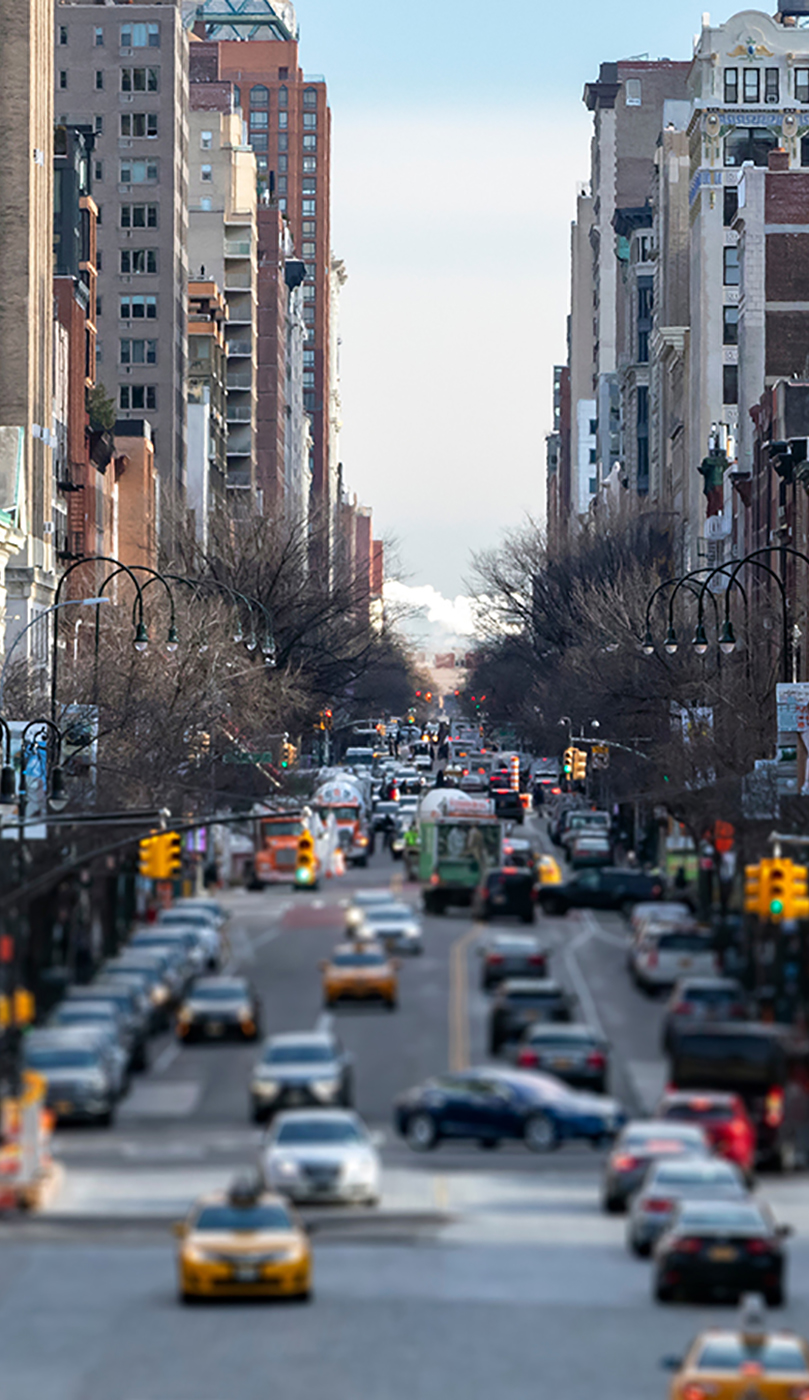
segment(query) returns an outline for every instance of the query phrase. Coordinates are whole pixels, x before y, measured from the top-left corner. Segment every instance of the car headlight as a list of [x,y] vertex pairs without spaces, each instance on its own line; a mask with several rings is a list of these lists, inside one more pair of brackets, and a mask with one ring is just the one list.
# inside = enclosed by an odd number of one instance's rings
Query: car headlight
[[421,934],[421,928],[417,925],[413,924],[405,927],[403,931],[405,936],[409,938],[418,938]]
[[338,1080],[334,1078],[313,1081],[311,1086],[314,1093],[321,1097],[327,1097],[332,1095],[337,1091],[338,1085]]
[[193,1264],[209,1263],[216,1262],[217,1256],[209,1251],[195,1245],[190,1245],[183,1252],[183,1258],[185,1262]]
[[88,1078],[86,1082],[88,1091],[97,1093],[102,1092],[107,1088],[108,1082],[106,1077],[101,1071],[94,1071]]
[[239,1022],[249,1021],[254,1021],[253,1010],[249,1004],[244,1004],[239,1008],[238,1015]]
[[349,1160],[344,1169],[347,1180],[357,1182],[370,1182],[375,1176],[375,1163],[371,1157],[361,1157]]
[[157,984],[151,988],[149,995],[152,1005],[157,1006],[162,1005],[168,998],[168,989],[162,984]]
[[267,1097],[272,1097],[278,1094],[280,1086],[278,1081],[267,1079],[258,1078],[252,1081],[252,1092]]
[[286,1179],[291,1179],[299,1175],[299,1170],[298,1165],[293,1159],[281,1159],[271,1164],[272,1169],[280,1176]]
[[178,1021],[183,1024],[188,1025],[194,1020],[194,1013],[192,1009],[188,1007],[183,1007],[178,1014]]

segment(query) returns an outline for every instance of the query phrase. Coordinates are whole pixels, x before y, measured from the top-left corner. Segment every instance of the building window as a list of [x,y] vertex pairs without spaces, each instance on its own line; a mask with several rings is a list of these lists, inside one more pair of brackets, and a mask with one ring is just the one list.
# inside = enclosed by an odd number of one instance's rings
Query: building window
[[250,136],[250,143],[254,151],[264,152],[268,150],[268,137],[266,133],[255,133],[251,131]]
[[158,204],[123,204],[121,208],[121,216],[120,223],[122,228],[156,228],[158,224]]
[[202,182],[212,182],[212,166],[206,164],[201,166],[200,171],[200,177]]
[[157,298],[153,295],[128,295],[120,297],[120,319],[157,319]]
[[315,172],[317,168],[317,156],[303,156],[303,171],[306,173]]
[[777,104],[779,101],[779,70],[776,68],[767,68],[765,71],[765,82],[764,101],[768,104]]
[[[103,205],[97,205],[96,223],[97,227],[101,226],[103,221],[102,219],[103,209]],[[97,166],[101,164],[100,162],[97,162]]]
[[287,176],[280,176],[277,180],[277,193],[280,195],[286,195],[288,191],[287,188]]
[[740,286],[740,274],[739,251],[737,246],[732,247],[725,247],[723,250],[724,268],[724,286]]
[[153,339],[121,339],[120,344],[120,362],[124,365],[155,364],[157,357],[157,341]]
[[66,90],[68,85],[68,75],[67,70],[60,70],[59,75],[59,84],[60,90]]
[[759,167],[767,167],[770,151],[778,146],[779,138],[775,131],[764,128],[740,128],[725,138],[725,165],[729,167],[738,167],[748,161]]
[[315,301],[315,286],[306,282],[303,287],[303,301]]
[[104,90],[104,70],[95,70],[95,90]]
[[317,180],[313,177],[303,178],[303,191],[304,195],[315,195],[317,191]]
[[302,233],[304,237],[309,236],[314,236],[316,233],[316,225],[314,221],[304,221],[302,224]]
[[314,392],[305,392],[303,396],[304,400],[304,409],[309,412],[315,412],[315,396]]
[[63,25],[59,27],[59,42],[60,46],[66,46],[68,43],[68,30],[66,26]]
[[210,131],[202,131],[200,138],[200,147],[204,150],[211,150],[213,146],[213,133]]
[[303,384],[305,388],[315,388],[315,375],[314,371],[308,370],[303,371]]
[[734,345],[738,344],[738,330],[739,312],[737,306],[725,306],[723,309],[723,343],[726,345]]
[[160,47],[160,31],[158,23],[134,23],[120,26],[120,44],[122,48]]
[[102,343],[99,339],[96,339],[95,353],[96,365],[101,364],[103,360]]
[[269,104],[269,89],[263,85],[255,85],[250,89],[249,102],[251,108],[267,108]]
[[637,459],[637,490],[640,495],[648,494],[649,486],[649,387],[641,386],[637,388],[636,399],[636,437]]
[[794,76],[794,90],[795,100],[804,103],[809,103],[809,68],[796,68]]
[[289,142],[288,134],[284,133],[278,135],[278,148],[279,152],[288,152],[288,140]]
[[250,116],[250,127],[251,131],[255,129],[267,129],[269,122],[269,114],[265,111],[251,111]]
[[589,462],[591,465],[595,465],[597,461],[597,452],[596,448],[590,448],[589,451]]
[[809,137],[805,136],[801,138],[801,164],[803,168],[809,166]]
[[288,90],[286,86],[282,86],[279,90],[278,97],[278,104],[280,108],[288,108]]
[[289,75],[288,67],[279,67],[278,72],[278,79],[283,81],[288,79]]
[[148,275],[157,273],[157,250],[151,249],[120,249],[120,273],[126,275]]
[[723,405],[738,405],[738,365],[723,365]]
[[155,386],[132,385],[121,385],[119,392],[119,403],[122,410],[141,410],[146,409],[155,410],[157,406],[157,396]]
[[256,162],[257,170],[266,173],[268,169],[268,159],[266,155],[257,155]]
[[150,138],[156,138],[158,134],[158,113],[122,113],[120,117],[120,133],[121,137]]
[[288,155],[278,156],[278,171],[281,173],[286,174],[288,170]]
[[317,112],[304,112],[303,117],[303,127],[310,130],[317,128]]
[[[94,178],[97,183],[103,181],[103,163],[100,159],[95,162],[94,173]],[[101,222],[100,217],[98,217],[97,222]]]
[[278,116],[278,125],[280,130],[286,130],[288,127],[288,112],[284,111],[279,111]]
[[640,107],[642,104],[642,85],[640,79],[628,79],[625,86],[626,102],[626,107]]
[[641,364],[645,364],[649,363],[649,334],[648,330],[642,330],[638,329],[638,350],[637,363]]
[[97,135],[103,134],[103,115],[95,115],[94,120],[94,130]]
[[199,203],[199,207],[202,212],[210,212],[212,209],[212,199],[209,197],[201,197]]
[[97,294],[96,299],[96,309],[97,315],[101,316],[102,310],[102,296],[99,294]]
[[316,214],[316,200],[310,199],[304,199],[302,202],[302,212],[303,216],[312,215]]
[[101,249],[97,247],[96,254],[96,262],[95,264],[97,273],[103,271],[103,254]]
[[743,102],[757,104],[760,100],[760,70],[756,68],[747,68],[743,70]]
[[121,91],[126,92],[157,92],[159,88],[159,69],[155,68],[135,67],[123,67],[121,71]]
[[287,200],[284,196],[284,198],[279,198],[278,203],[278,207],[281,213],[287,213]]
[[316,151],[317,147],[317,136],[313,134],[305,134],[303,137],[303,151]]
[[724,71],[724,100],[726,104],[738,104],[738,68],[726,68]]
[[309,367],[314,368],[315,362],[315,353],[314,349],[304,349],[303,354],[303,361],[304,367]]
[[94,46],[99,47],[104,46],[104,32],[103,27],[94,27]]
[[723,193],[723,220],[725,228],[731,226],[736,216],[738,209],[738,190],[736,186],[729,187],[725,186]]
[[303,105],[306,107],[316,107],[318,99],[317,92],[315,88],[310,87],[305,90],[303,96]]
[[302,256],[305,258],[314,258],[316,255],[316,244],[311,241],[305,241],[302,246]]
[[310,325],[314,324],[316,317],[315,307],[312,305],[307,305],[303,307],[303,318],[305,322]]

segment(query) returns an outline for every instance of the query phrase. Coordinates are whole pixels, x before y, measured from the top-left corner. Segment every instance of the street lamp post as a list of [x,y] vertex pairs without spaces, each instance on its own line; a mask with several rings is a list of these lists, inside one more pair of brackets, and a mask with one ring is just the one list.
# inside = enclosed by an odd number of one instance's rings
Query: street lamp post
[[132,569],[115,558],[107,556],[91,556],[74,562],[61,576],[57,588],[53,609],[55,616],[51,676],[51,720],[55,722],[57,701],[58,654],[59,632],[58,622],[60,614],[57,610],[60,605],[60,594],[67,580],[76,569],[92,563],[104,563],[113,565],[117,569],[127,573],[136,590],[135,613],[137,619],[136,630],[133,644],[136,650],[143,651],[148,644],[148,633],[144,621],[143,596],[141,587]]
[[243,594],[231,586],[213,577],[199,579],[167,573],[165,577],[200,592],[206,586],[215,588],[229,596],[234,606],[238,606],[236,600],[247,608],[250,618],[251,635],[245,640],[243,633],[240,618],[238,634],[233,639],[238,644],[244,641],[248,651],[254,652],[258,644],[253,616],[254,610],[260,610],[264,618],[265,633],[261,648],[265,663],[270,669],[277,665],[277,651],[271,615],[265,605],[259,600]]
[[11,658],[16,648],[25,636],[41,619],[66,607],[73,606],[94,606],[111,600],[100,597],[64,600],[43,610],[24,627],[16,636],[5,658],[3,666],[0,672],[0,712],[3,708],[5,679]]

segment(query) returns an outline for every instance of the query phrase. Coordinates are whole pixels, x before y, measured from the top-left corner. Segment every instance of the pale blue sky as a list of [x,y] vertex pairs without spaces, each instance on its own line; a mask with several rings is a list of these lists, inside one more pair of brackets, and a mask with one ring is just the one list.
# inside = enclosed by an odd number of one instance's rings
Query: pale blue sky
[[[415,585],[433,585],[450,599],[463,590],[470,550],[496,543],[501,531],[543,508],[544,435],[550,429],[552,365],[564,357],[569,233],[577,185],[587,179],[590,120],[580,100],[584,83],[597,75],[599,62],[634,55],[688,60],[703,11],[685,0],[562,3],[435,0],[433,4],[393,4],[388,0],[297,0],[304,71],[327,75],[333,114],[333,245],[350,273],[342,304],[343,457],[350,486],[374,509],[377,532],[399,536],[405,575]],[[712,16],[721,22],[735,11],[730,7]]]

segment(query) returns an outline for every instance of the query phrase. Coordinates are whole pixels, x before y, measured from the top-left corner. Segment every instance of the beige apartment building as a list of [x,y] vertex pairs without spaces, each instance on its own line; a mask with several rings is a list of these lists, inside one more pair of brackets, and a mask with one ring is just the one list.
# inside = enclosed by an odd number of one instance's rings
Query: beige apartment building
[[67,3],[56,4],[55,87],[57,120],[91,126],[97,135],[93,155],[93,192],[98,207],[97,379],[117,402],[119,419],[145,420],[149,425],[162,492],[185,493],[187,212],[188,43],[179,6],[161,3],[120,6]]
[[[9,594],[8,642],[53,598],[53,454],[52,441],[53,419],[53,102],[52,85],[53,39],[50,8],[38,0],[22,6],[1,0],[3,80],[0,86],[0,132],[4,139],[0,210],[0,259],[4,271],[0,288],[0,609],[0,652],[4,633],[6,588]],[[28,653],[44,654],[48,636],[37,628],[29,634]]]

